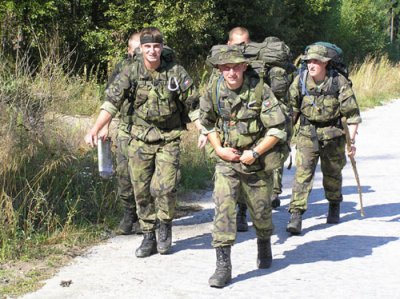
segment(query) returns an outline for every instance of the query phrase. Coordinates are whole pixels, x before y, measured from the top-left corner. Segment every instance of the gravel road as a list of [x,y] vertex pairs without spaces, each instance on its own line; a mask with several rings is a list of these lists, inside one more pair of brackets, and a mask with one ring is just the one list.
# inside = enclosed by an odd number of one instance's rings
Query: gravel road
[[[320,168],[317,172],[307,212],[304,216],[302,236],[289,236],[285,229],[289,216],[287,212],[294,172],[294,166],[290,171],[285,169],[281,207],[272,213],[276,231],[272,238],[274,260],[271,269],[261,270],[256,269],[256,238],[252,226],[248,232],[238,234],[236,244],[232,249],[233,281],[223,289],[209,288],[208,279],[215,269],[215,253],[210,244],[213,213],[213,206],[210,191],[196,197],[192,200],[202,205],[204,210],[174,221],[173,234],[173,252],[169,255],[156,255],[143,259],[136,258],[134,252],[141,242],[141,236],[117,236],[98,246],[94,247],[83,256],[75,258],[71,264],[63,268],[39,290],[21,297],[26,299],[67,298],[268,298],[400,298],[400,150],[400,137],[397,120],[400,114],[400,99],[386,105],[364,112],[357,140],[357,163],[363,194],[365,217],[360,217],[357,187],[349,161],[344,170],[343,201],[340,224],[334,225],[326,224],[327,202],[324,198]],[[72,281],[69,287],[62,287],[60,282]]]

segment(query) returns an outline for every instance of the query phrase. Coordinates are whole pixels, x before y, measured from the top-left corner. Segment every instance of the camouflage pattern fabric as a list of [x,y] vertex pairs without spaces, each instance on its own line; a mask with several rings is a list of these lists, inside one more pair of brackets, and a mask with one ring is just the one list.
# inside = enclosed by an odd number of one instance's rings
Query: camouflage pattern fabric
[[117,165],[116,169],[118,186],[118,197],[121,201],[122,204],[125,209],[131,209],[136,210],[136,206],[135,201],[133,187],[131,181],[131,177],[129,172],[128,159],[128,148],[131,137],[121,136],[120,133],[117,137]]
[[216,166],[213,197],[215,205],[215,213],[212,236],[213,237],[212,246],[215,247],[232,246],[236,238],[236,205],[240,193],[244,198],[246,203],[258,238],[263,239],[269,238],[273,232],[271,200],[270,200],[272,189],[272,176],[264,172],[252,173],[242,173],[240,163],[233,163],[224,161],[219,159]]
[[145,67],[139,56],[134,62],[123,68],[119,74],[106,90],[106,101],[108,104],[104,109],[114,115],[123,103],[124,94],[133,88],[135,89],[133,105],[134,109],[133,124],[137,126],[136,130],[132,131],[139,140],[150,126],[168,131],[175,130],[181,131],[190,120],[187,115],[198,107],[198,94],[193,84],[193,81],[182,66],[178,65],[173,62],[165,62],[163,59],[159,68],[155,71],[149,72]]
[[[361,123],[360,111],[353,91],[351,87],[351,82],[342,75],[341,74],[337,74],[337,94],[330,94],[322,96],[308,95],[301,96],[301,88],[300,75],[296,76],[293,83],[290,88],[290,105],[294,112],[300,112],[307,120],[318,123],[325,123],[330,121],[334,121],[344,115],[347,119],[349,124]],[[317,85],[310,76],[306,76],[306,87],[309,93],[329,93],[334,82],[333,76],[328,76],[322,85]],[[322,137],[322,135],[330,135],[329,131],[333,128],[326,127],[324,128],[318,128],[317,132],[320,137],[324,139],[329,139],[329,136]]]
[[[131,105],[129,98],[129,92],[126,92],[118,115],[119,119],[117,138],[117,152],[116,167],[117,179],[118,197],[121,201],[122,205],[125,209],[132,209],[136,212],[136,207],[133,188],[129,172],[128,163],[128,144],[131,138],[130,133],[129,125],[132,121],[132,112],[128,110]],[[112,83],[122,70],[134,61],[134,57],[127,56],[116,65],[114,70],[108,80],[106,88]]]
[[308,60],[315,59],[323,62],[327,62],[331,60],[331,58],[329,54],[329,49],[326,47],[322,45],[317,44],[313,44],[313,45],[308,46],[306,50],[306,54],[301,57],[302,60]]
[[146,232],[155,230],[156,219],[167,223],[173,220],[176,202],[176,189],[178,180],[178,176],[180,149],[180,140],[178,139],[167,143],[149,144],[142,141],[133,139],[129,147],[129,164],[132,176],[132,182],[134,189],[138,215],[140,219],[140,223],[143,231]]
[[283,171],[283,167],[279,167],[281,168],[274,169],[273,172],[273,193],[276,194],[281,194],[282,192],[282,181]]
[[[282,143],[286,141],[286,116],[274,95],[266,83],[262,87],[262,101],[255,101],[255,86],[259,83],[252,80],[249,76],[245,75],[243,84],[240,91],[231,91],[222,83],[219,91],[220,97],[218,105],[213,104],[213,82],[209,83],[205,94],[200,101],[200,116],[201,124],[209,131],[216,130],[223,145],[235,148],[239,150],[249,149],[262,140],[263,137],[268,135],[278,137]],[[243,196],[249,208],[250,215],[253,221],[257,236],[262,239],[267,239],[273,232],[272,213],[270,198],[272,190],[272,172],[266,173],[258,158],[252,165],[245,165],[241,163],[226,162],[217,157],[214,192],[215,212],[212,246],[216,247],[232,245],[236,237],[236,204],[239,198]]]
[[[130,132],[129,130],[129,126],[132,122],[133,108],[130,101],[132,99],[134,90],[130,89],[124,92],[124,100],[120,108],[118,118],[119,116],[119,122],[118,127],[119,131],[117,136],[129,136]],[[133,63],[136,57],[132,57],[126,54],[126,57],[118,63],[116,64],[115,68],[109,78],[106,86],[106,90],[110,86],[124,68],[128,67],[129,65]]]
[[125,66],[106,90],[106,101],[102,108],[114,116],[124,103],[124,96],[131,88],[135,90],[133,102],[134,106],[133,123],[131,133],[132,140],[128,148],[129,168],[134,189],[137,211],[144,232],[155,230],[156,219],[166,222],[170,222],[174,215],[176,199],[176,187],[178,179],[180,136],[185,128],[185,124],[190,121],[188,114],[198,108],[198,95],[192,80],[183,67],[173,62],[162,59],[160,67],[155,71],[148,71],[145,67],[140,54],[134,62]]
[[341,172],[346,163],[345,148],[345,138],[342,136],[326,141],[318,142],[318,149],[315,150],[313,140],[303,134],[301,128],[297,138],[296,171],[292,194],[292,198],[290,203],[289,212],[296,210],[303,212],[307,210],[307,201],[312,188],[314,174],[319,158],[321,159],[321,169],[323,176],[323,186],[325,191],[325,195],[328,201],[337,202],[342,202],[342,176]]
[[322,84],[317,86],[311,77],[307,76],[306,81],[307,90],[312,94],[316,92],[323,95],[301,95],[301,88],[300,75],[296,77],[290,88],[291,103],[294,112],[299,112],[304,121],[300,117],[300,123],[299,130],[297,134],[296,145],[297,150],[296,157],[296,172],[289,212],[296,210],[303,212],[307,209],[307,201],[312,187],[313,179],[317,163],[319,158],[321,159],[321,168],[323,175],[323,183],[326,198],[330,201],[335,201],[340,202],[342,199],[342,177],[341,172],[346,162],[345,151],[345,137],[338,121],[340,117],[345,116],[350,124],[357,124],[361,122],[360,111],[350,83],[344,76],[337,74],[337,94],[328,92],[332,89],[333,80],[332,76],[328,76]]
[[220,85],[218,104],[213,103],[213,82],[209,84],[205,94],[200,101],[200,117],[201,123],[207,131],[212,131],[215,129],[219,134],[222,144],[239,149],[240,150],[249,148],[262,138],[265,134],[275,136],[281,140],[280,142],[285,142],[287,137],[286,128],[286,124],[287,116],[276,98],[267,84],[263,85],[262,95],[263,99],[259,103],[255,98],[255,88],[258,82],[256,78],[251,78],[246,75],[241,89],[237,94],[228,89],[224,83]]

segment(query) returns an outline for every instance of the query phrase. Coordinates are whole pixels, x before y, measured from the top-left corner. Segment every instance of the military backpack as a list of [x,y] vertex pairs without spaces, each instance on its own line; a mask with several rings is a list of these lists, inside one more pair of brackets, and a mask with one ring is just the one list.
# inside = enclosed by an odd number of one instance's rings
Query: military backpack
[[[253,73],[259,75],[271,88],[275,96],[282,102],[286,104],[288,103],[288,90],[293,78],[296,69],[292,62],[292,57],[290,49],[283,41],[276,37],[267,37],[262,43],[250,42],[248,45],[243,43],[239,45],[245,58],[249,59],[250,63],[247,73]],[[226,49],[227,45],[213,45],[207,58],[207,62],[212,57]]]

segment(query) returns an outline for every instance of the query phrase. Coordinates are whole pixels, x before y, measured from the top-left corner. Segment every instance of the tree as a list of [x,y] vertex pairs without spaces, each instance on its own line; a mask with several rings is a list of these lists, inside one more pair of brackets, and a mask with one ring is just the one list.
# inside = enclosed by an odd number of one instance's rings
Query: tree
[[384,9],[385,1],[383,0],[342,0],[341,14],[340,18],[338,39],[348,58],[359,60],[366,56],[367,54],[380,52],[386,47],[388,39],[386,32],[386,14]]

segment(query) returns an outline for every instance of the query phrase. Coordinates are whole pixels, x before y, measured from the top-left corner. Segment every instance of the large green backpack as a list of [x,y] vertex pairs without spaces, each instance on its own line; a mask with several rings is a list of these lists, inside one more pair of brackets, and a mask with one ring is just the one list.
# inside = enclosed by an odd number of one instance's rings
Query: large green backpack
[[[267,37],[262,43],[250,42],[248,45],[243,43],[239,45],[245,57],[250,60],[250,66],[247,72],[252,73],[252,72],[256,73],[263,78],[265,82],[269,85],[277,98],[286,104],[288,99],[288,90],[293,78],[293,74],[296,69],[291,60],[292,56],[289,47],[277,37]],[[227,45],[216,45],[211,48],[207,60],[217,54],[226,50]]]

